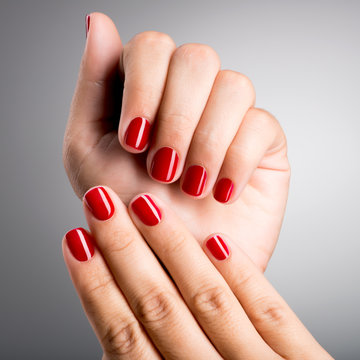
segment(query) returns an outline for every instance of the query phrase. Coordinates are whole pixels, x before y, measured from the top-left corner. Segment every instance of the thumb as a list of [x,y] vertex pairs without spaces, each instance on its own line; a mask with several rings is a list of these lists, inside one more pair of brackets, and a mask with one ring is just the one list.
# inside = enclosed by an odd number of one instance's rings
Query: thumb
[[100,139],[104,134],[111,130],[109,126],[113,126],[115,121],[114,117],[118,115],[119,111],[118,107],[121,102],[120,95],[116,99],[116,90],[120,87],[119,74],[119,65],[122,52],[122,45],[120,37],[114,24],[109,17],[101,13],[92,13],[86,17],[87,37],[85,49],[82,59],[77,83],[70,110],[70,114],[65,134],[64,145],[64,155],[72,149],[77,160],[81,160],[81,154],[86,154]]

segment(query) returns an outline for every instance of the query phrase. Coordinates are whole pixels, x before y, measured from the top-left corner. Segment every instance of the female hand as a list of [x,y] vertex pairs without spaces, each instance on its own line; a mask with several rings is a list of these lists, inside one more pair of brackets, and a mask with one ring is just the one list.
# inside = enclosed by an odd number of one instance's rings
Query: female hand
[[104,359],[157,359],[163,357],[167,359],[298,359],[331,359],[330,355],[319,345],[251,260],[226,235],[214,234],[206,239],[201,246],[166,204],[153,195],[141,194],[135,197],[127,208],[113,191],[105,186],[89,189],[84,198],[84,211],[92,235],[80,228],[69,231],[63,240],[63,253],[72,279],[88,317],[104,350]]
[[86,190],[99,183],[110,185],[125,203],[140,192],[150,191],[170,203],[198,241],[213,231],[227,232],[261,269],[265,268],[278,238],[286,203],[290,173],[285,136],[278,122],[266,111],[254,108],[255,92],[249,79],[240,73],[220,69],[220,61],[213,48],[198,44],[186,44],[177,48],[169,35],[155,32],[140,33],[123,47],[115,26],[107,16],[93,12],[88,19],[88,34],[78,81],[71,108],[64,144],[64,164],[76,194],[81,198]]

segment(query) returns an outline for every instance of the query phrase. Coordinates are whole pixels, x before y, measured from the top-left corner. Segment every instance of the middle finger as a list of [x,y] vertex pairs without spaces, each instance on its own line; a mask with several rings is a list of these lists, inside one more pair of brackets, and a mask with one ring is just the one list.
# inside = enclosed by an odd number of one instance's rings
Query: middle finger
[[215,51],[209,46],[197,44],[186,44],[176,49],[172,56],[169,67],[165,90],[158,114],[154,139],[147,158],[147,165],[148,171],[152,178],[158,181],[167,183],[175,181],[180,177],[184,164],[187,152],[194,132],[208,99],[212,86],[220,67],[220,61]]

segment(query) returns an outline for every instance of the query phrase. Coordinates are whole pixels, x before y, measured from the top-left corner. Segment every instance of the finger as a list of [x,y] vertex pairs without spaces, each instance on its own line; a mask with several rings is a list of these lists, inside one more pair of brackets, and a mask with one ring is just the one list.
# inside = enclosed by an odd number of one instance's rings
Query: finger
[[230,146],[227,152],[214,189],[214,196],[217,201],[224,203],[229,203],[233,202],[238,198],[257,168],[267,169],[279,171],[289,171],[289,166],[286,155],[286,139],[279,123],[272,115],[262,109],[251,108],[246,114],[235,137]]
[[198,123],[209,96],[215,78],[220,66],[220,62],[216,53],[208,46],[197,44],[186,44],[176,49],[170,62],[164,95],[160,107],[153,142],[148,155],[147,162],[148,171],[152,178],[161,182],[172,182],[178,179],[182,170],[193,133]]
[[[235,359],[273,359],[275,354],[261,338],[249,320],[239,303],[222,277],[216,270],[203,252],[198,243],[163,202],[151,195],[143,194],[134,199],[129,206],[131,217],[153,250],[161,260],[175,282],[188,306],[209,338],[224,358]],[[160,208],[162,218],[160,222],[156,220],[156,213],[155,208]]]
[[140,325],[128,305],[124,297],[119,290],[103,258],[94,245],[92,237],[84,229],[78,228],[68,232],[63,240],[63,250],[64,258],[73,282],[88,318],[103,348],[104,352],[109,358],[124,359],[132,359],[136,358],[147,359],[159,359],[160,357],[157,351]]
[[330,355],[319,345],[286,303],[271,285],[260,271],[245,253],[238,248],[234,243],[230,243],[229,239],[223,235],[215,234],[207,239],[203,245],[203,249],[223,277],[234,293],[259,333],[262,337],[271,347],[275,351],[285,359],[331,359]]
[[181,186],[183,191],[188,194],[200,198],[205,197],[212,190],[229,146],[233,139],[247,110],[254,104],[255,98],[255,91],[249,79],[245,76],[236,72],[223,70],[218,73],[206,106],[199,123],[195,131],[187,157],[186,161],[185,170],[181,179]]
[[146,150],[148,144],[151,126],[154,122],[160,103],[163,93],[169,64],[171,56],[176,47],[174,41],[167,35],[163,33],[152,31],[148,31],[136,35],[124,48],[122,59],[122,64],[125,75],[125,79],[121,113],[118,135],[121,144],[127,151],[134,152],[141,152]]
[[[65,133],[64,144],[64,148],[67,152],[64,155],[64,163],[66,168],[77,168],[82,160],[83,156],[99,141],[104,134],[111,130],[112,127],[118,123],[113,121],[118,111],[115,92],[119,91],[119,83],[118,74],[119,60],[122,50],[122,44],[116,28],[110,18],[103,14],[99,13],[91,13],[88,19],[89,29],[85,48],[81,63],[79,75],[74,95],[71,106],[69,119]],[[69,179],[74,183],[73,179]]]
[[114,276],[118,285],[125,296],[132,310],[143,326],[157,348],[165,358],[179,359],[200,358],[208,357],[212,359],[218,359],[219,355],[206,337],[182,299],[174,285],[134,225],[129,216],[126,208],[115,193],[111,189],[103,187],[97,187],[89,190],[84,197],[85,207],[85,213],[90,229],[96,240],[98,246]]

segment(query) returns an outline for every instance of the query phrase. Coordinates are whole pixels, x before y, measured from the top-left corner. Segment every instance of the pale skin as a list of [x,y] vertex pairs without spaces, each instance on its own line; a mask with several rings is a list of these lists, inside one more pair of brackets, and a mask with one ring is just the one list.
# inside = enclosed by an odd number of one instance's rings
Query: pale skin
[[[276,245],[285,209],[290,175],[285,136],[277,120],[269,113],[255,107],[255,92],[250,80],[236,71],[222,70],[219,58],[215,51],[208,46],[199,44],[186,44],[177,48],[172,39],[168,35],[155,32],[139,33],[123,47],[115,25],[107,16],[93,12],[78,81],[72,103],[64,144],[64,164],[75,193],[81,198],[90,187],[100,184],[110,185],[126,204],[137,193],[148,191],[170,204],[199,242],[211,232],[221,232],[229,235],[250,257],[260,269],[264,270]],[[179,154],[179,167],[171,184],[163,184],[151,178],[149,168],[154,152],[164,146],[175,148]],[[152,144],[140,154],[124,144],[125,131],[130,121],[137,116],[145,117],[154,124],[155,130],[152,135]],[[184,167],[200,164],[206,168],[208,176],[203,194],[197,198],[191,197],[182,191],[178,179],[182,180]],[[212,195],[213,188],[217,180],[224,177],[230,178],[234,183],[234,191],[229,202],[225,205],[216,201]],[[123,99],[113,88],[122,83],[116,76],[118,72],[126,79]],[[122,105],[120,116],[117,110]]]
[[200,245],[186,227],[165,202],[151,194],[146,194],[157,206],[162,219],[155,225],[148,225],[143,222],[141,213],[134,211],[132,205],[143,193],[135,197],[127,207],[110,188],[104,187],[114,205],[114,211],[109,219],[99,220],[85,201],[84,212],[96,247],[92,256],[79,261],[73,256],[66,237],[63,242],[64,258],[86,313],[103,348],[104,353],[103,360],[118,359],[248,359],[331,359],[330,355],[320,346],[252,261],[228,236],[221,234],[230,250],[227,258],[218,260],[206,246],[206,238]]
[[[92,13],[82,62],[64,140],[64,164],[75,193],[81,198],[89,188],[101,184],[111,187],[108,191],[115,204],[115,215],[108,221],[95,220],[85,205],[85,213],[97,246],[94,256],[86,263],[73,259],[64,241],[65,260],[86,312],[104,349],[104,359],[156,359],[162,356],[170,359],[209,358],[249,359],[286,358],[331,359],[313,338],[262,275],[274,249],[280,230],[286,204],[290,174],[285,136],[277,120],[269,112],[255,107],[255,92],[250,79],[236,71],[222,70],[218,55],[209,45],[187,44],[177,47],[168,35],[156,32],[139,33],[124,46],[113,22],[104,14]],[[148,191],[167,216],[157,225],[150,228],[141,224],[131,210],[127,212],[126,207],[134,196]],[[167,185],[151,177],[151,164],[157,149],[171,146],[179,155],[179,164],[173,179]],[[139,116],[148,119],[153,129],[149,143],[140,151],[126,145],[126,130],[131,120]],[[185,171],[190,165],[200,165],[207,169],[207,180],[202,195],[193,198],[181,190]],[[222,233],[231,248],[230,258],[220,262],[199,246],[211,233]],[[234,181],[234,191],[226,204],[215,201],[213,194],[217,181],[225,177]],[[157,309],[148,309],[146,301],[149,297],[155,299]],[[150,250],[156,253],[171,276],[172,282]],[[186,278],[189,268],[195,273],[189,284]],[[186,245],[178,248],[173,244],[182,239]],[[149,293],[141,293],[140,289],[145,283]],[[125,78],[123,98],[119,90]],[[204,305],[193,304],[200,297]],[[178,263],[176,257],[189,260]],[[133,277],[135,272],[142,285]],[[125,238],[129,246],[120,243]]]

